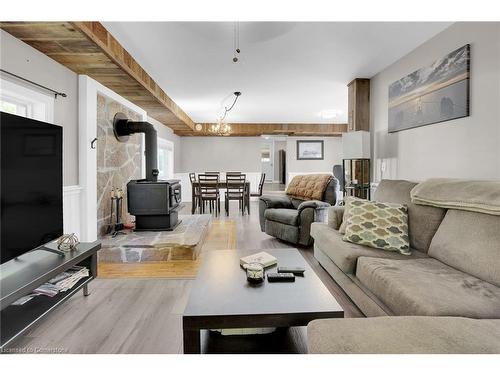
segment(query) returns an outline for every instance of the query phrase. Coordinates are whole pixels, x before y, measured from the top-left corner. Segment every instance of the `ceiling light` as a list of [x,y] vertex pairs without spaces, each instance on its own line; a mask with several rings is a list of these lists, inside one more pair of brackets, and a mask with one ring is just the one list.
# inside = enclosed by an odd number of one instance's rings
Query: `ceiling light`
[[212,133],[219,136],[226,136],[230,135],[231,131],[231,126],[224,121],[227,114],[227,113],[231,111],[235,105],[241,93],[237,91],[233,93],[235,97],[233,102],[231,106],[228,108],[229,107],[224,107],[224,113],[223,115],[219,117],[216,124],[212,124],[209,128],[208,130]]
[[318,114],[318,116],[325,120],[332,119],[336,118],[343,114],[343,111],[336,109],[327,109],[320,111]]

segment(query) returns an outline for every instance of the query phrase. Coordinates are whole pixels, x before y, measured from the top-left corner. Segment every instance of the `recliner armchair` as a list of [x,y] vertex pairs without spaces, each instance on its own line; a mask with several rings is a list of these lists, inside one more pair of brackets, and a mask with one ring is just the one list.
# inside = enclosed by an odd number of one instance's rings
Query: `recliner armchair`
[[323,194],[322,200],[311,200],[307,201],[294,198],[287,195],[264,195],[260,197],[259,204],[259,217],[261,230],[270,235],[291,243],[307,246],[312,244],[313,240],[310,234],[310,228],[313,221],[321,221],[321,215],[325,212],[326,207],[336,204],[338,185],[338,180],[333,178],[328,184]]

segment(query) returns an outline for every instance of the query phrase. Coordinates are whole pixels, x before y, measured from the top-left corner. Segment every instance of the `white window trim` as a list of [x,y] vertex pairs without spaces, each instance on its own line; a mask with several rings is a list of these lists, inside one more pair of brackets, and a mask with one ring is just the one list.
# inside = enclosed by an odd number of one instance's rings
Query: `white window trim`
[[50,123],[54,123],[54,112],[55,98],[51,95],[40,92],[34,89],[29,88],[21,84],[16,83],[6,79],[4,77],[0,77],[0,98],[4,100],[17,102],[27,106],[27,117]]

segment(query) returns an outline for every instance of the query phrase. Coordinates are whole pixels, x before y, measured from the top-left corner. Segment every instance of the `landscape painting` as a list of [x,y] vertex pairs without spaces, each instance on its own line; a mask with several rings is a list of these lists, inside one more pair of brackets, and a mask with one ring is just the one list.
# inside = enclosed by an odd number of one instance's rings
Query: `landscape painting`
[[297,160],[324,160],[324,144],[322,140],[310,140],[312,141],[297,140]]
[[389,111],[388,132],[394,132],[463,117],[469,116],[470,55],[470,45],[467,44],[433,63],[410,74],[393,83],[389,87]]

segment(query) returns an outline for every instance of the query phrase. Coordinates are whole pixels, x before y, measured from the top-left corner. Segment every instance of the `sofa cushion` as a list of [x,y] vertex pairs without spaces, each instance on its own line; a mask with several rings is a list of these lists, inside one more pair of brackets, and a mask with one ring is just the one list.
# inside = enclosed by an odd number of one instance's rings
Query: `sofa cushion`
[[298,226],[299,220],[299,213],[296,209],[276,208],[267,209],[264,214],[265,219],[285,224],[289,225]]
[[396,315],[454,316],[458,316],[474,318],[500,318],[500,288],[477,278],[450,267],[435,259],[430,258],[401,260],[360,257],[357,263],[356,276],[364,287],[370,291],[379,299]]
[[406,317],[386,317],[339,319],[324,319],[311,321],[307,328],[308,352],[312,354],[368,354],[372,353],[383,354],[471,354],[500,353],[500,320],[473,319],[454,317],[436,317],[408,316]]
[[406,206],[394,203],[386,203],[358,200],[351,203],[343,240],[357,244],[388,251],[397,251],[405,255],[410,255],[408,233],[408,218]]
[[375,200],[382,202],[390,202],[403,204],[408,207],[408,218],[410,247],[420,251],[427,252],[432,239],[446,213],[445,209],[428,206],[417,205],[411,202],[410,191],[418,184],[413,182],[401,180],[382,180],[379,185],[375,193]]
[[341,234],[336,230],[323,223],[313,223],[311,226],[311,234],[315,241],[316,246],[322,251],[344,272],[350,274],[354,274],[358,257],[364,256],[373,257],[378,257],[394,259],[415,259],[428,256],[418,251],[413,250],[411,255],[403,255],[397,252],[391,252],[372,248],[343,241]]
[[448,265],[500,287],[500,216],[455,210],[449,210],[430,244],[429,255]]

